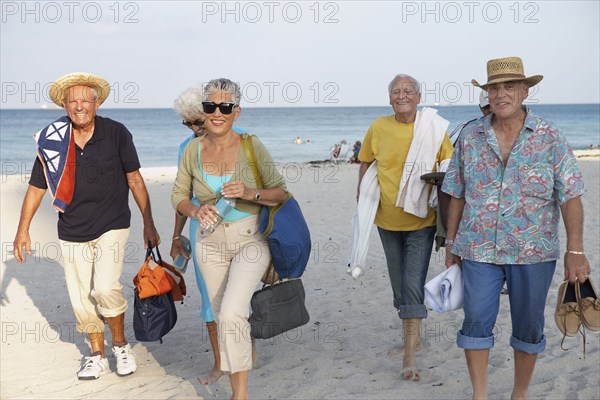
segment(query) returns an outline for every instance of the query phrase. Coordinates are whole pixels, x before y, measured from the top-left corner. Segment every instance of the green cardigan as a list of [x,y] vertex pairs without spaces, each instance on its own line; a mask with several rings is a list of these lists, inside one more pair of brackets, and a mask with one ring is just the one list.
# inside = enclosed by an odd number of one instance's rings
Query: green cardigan
[[[219,197],[206,183],[203,179],[198,162],[201,149],[200,145],[203,138],[199,137],[192,140],[188,143],[183,152],[171,196],[172,204],[176,211],[179,203],[184,200],[189,200],[193,197],[197,197],[201,204],[214,204]],[[259,171],[263,181],[264,188],[280,188],[287,192],[285,181],[283,177],[278,171],[269,152],[258,138],[254,135],[252,142],[254,148]],[[240,146],[236,170],[231,180],[241,180],[247,188],[257,188],[251,167],[241,145]],[[260,211],[261,205],[253,202],[240,199],[236,199],[236,208],[244,212],[256,214]],[[241,137],[246,138],[249,134],[245,133]]]

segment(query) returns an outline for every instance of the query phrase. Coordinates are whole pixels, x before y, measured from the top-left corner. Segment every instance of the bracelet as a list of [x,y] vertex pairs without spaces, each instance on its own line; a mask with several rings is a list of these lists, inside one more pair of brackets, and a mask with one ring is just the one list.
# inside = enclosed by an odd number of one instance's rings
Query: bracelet
[[446,245],[453,245],[454,243],[454,239],[446,239],[445,241]]
[[180,236],[176,236],[172,238],[172,241],[179,240],[180,238]]
[[583,255],[586,254],[582,251],[577,251],[567,250],[566,253],[578,255]]

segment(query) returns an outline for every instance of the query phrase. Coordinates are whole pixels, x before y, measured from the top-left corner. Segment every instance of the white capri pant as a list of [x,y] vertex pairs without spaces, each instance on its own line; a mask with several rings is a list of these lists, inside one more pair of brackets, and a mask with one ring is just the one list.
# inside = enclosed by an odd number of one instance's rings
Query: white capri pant
[[123,265],[125,245],[129,235],[129,228],[108,231],[96,239],[86,242],[78,242],[60,241],[62,252],[66,283],[70,299],[77,321],[77,331],[83,333],[100,333],[105,331],[103,317],[115,317],[125,312],[128,306],[123,294],[120,278],[123,271]]
[[[221,355],[221,370],[232,373],[252,370],[252,355],[249,316],[250,300],[270,262],[271,258],[267,243],[258,230],[258,215],[231,222],[221,223],[209,237],[196,236],[201,239],[196,245],[199,268],[204,278],[218,330],[220,355]],[[199,234],[203,229],[199,226]]]

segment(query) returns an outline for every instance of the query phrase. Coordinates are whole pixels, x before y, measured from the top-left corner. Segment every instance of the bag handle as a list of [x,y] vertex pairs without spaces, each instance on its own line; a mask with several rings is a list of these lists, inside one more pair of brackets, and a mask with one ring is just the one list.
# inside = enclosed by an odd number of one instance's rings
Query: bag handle
[[256,157],[253,144],[252,143],[252,135],[248,135],[246,136],[242,136],[241,140],[241,144],[244,152],[251,168],[257,185],[257,189],[261,189],[264,187],[263,183],[262,178],[258,169],[257,165]]
[[[146,251],[146,255],[145,259],[146,259],[150,256],[152,256],[152,259],[158,264],[162,265],[163,263],[162,257],[159,250],[158,245],[157,245],[153,247],[151,242],[152,241],[148,240],[148,246]],[[155,257],[153,249],[156,249],[156,251],[158,258],[158,262],[156,257],[156,255]]]

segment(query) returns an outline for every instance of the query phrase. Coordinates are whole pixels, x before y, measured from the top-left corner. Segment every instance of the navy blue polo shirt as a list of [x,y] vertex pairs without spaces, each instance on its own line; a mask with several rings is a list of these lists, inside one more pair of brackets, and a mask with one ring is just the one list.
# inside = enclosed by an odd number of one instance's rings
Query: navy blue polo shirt
[[[129,187],[127,182],[126,173],[137,171],[140,167],[138,156],[130,133],[123,124],[104,117],[96,116],[94,133],[83,149],[76,145],[76,159],[74,197],[64,213],[59,213],[58,228],[58,235],[60,239],[73,242],[86,242],[95,239],[110,230],[129,228],[131,214],[128,204]],[[40,159],[36,158],[29,183],[37,188],[48,189]]]

